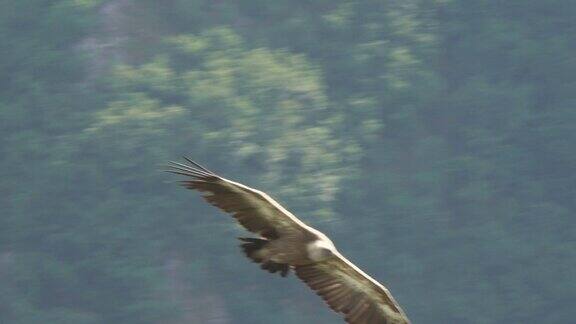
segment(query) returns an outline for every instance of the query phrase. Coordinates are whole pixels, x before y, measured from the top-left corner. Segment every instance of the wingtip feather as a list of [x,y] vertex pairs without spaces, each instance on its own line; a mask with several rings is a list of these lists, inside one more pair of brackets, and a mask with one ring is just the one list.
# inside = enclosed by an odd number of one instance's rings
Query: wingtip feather
[[214,173],[205,167],[189,158],[185,156],[182,156],[184,160],[185,159],[188,162],[202,170],[210,174],[214,174]]

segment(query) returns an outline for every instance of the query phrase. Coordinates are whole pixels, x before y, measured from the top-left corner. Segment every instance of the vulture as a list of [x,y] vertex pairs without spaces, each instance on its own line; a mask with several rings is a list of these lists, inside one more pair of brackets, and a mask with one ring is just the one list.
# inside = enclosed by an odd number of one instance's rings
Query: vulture
[[338,252],[333,243],[326,235],[304,223],[267,194],[263,192],[224,178],[218,175],[190,159],[185,157],[185,164],[171,161],[166,171],[188,177],[180,183],[187,188],[202,192],[205,200],[209,203],[232,215],[247,230],[255,233],[258,237],[241,238],[241,247],[248,258],[261,265],[262,269],[285,277],[291,270],[326,302],[332,310],[342,315],[347,323],[354,324],[410,324],[409,319],[390,293],[388,289],[360,269]]

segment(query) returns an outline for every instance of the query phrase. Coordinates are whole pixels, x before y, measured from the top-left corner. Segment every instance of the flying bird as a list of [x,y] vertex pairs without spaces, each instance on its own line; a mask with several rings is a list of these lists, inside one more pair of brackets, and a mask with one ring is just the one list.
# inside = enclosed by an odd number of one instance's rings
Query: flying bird
[[224,178],[216,174],[188,158],[184,158],[187,163],[170,162],[168,172],[186,176],[187,179],[181,182],[186,188],[201,191],[206,201],[232,215],[244,227],[260,237],[241,238],[241,247],[248,258],[261,265],[262,269],[285,277],[291,270],[326,302],[332,310],[342,315],[347,323],[354,324],[410,324],[409,319],[390,293],[387,288],[365,273],[339,253],[330,239],[319,231],[305,224],[268,195],[263,192]]

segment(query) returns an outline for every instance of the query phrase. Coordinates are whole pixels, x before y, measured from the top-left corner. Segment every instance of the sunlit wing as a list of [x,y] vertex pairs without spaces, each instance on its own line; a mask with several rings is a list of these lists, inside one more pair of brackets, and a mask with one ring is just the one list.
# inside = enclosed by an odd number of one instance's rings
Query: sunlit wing
[[400,307],[386,288],[370,277],[341,255],[324,261],[308,265],[295,267],[296,275],[327,302],[333,310],[344,315],[346,322],[352,324],[409,324],[410,322]]
[[238,183],[223,178],[208,170],[192,160],[186,158],[187,164],[170,161],[168,172],[188,176],[189,180],[181,181],[184,186],[204,193],[203,197],[211,204],[231,214],[247,229],[266,238],[272,239],[282,235],[287,235],[295,231],[305,231],[307,226],[265,193]]

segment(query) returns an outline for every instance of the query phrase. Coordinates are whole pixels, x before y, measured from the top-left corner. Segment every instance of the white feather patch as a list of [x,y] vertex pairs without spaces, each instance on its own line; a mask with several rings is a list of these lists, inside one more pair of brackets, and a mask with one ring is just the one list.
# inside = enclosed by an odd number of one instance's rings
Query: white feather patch
[[335,248],[333,244],[329,241],[323,240],[316,240],[311,242],[306,245],[307,252],[310,259],[317,262],[323,260],[328,256],[325,254],[325,250],[329,250],[333,253],[336,253]]

